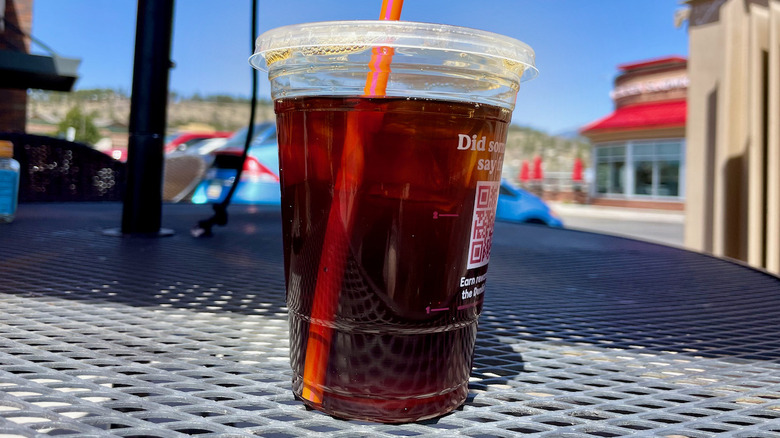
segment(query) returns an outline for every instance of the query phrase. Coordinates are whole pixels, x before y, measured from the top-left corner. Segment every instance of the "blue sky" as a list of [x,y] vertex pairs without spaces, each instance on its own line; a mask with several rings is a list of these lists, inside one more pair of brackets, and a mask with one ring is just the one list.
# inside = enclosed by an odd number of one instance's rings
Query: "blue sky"
[[[521,87],[513,122],[552,133],[571,131],[608,114],[613,109],[609,95],[619,64],[670,55],[688,56],[687,28],[674,28],[674,12],[681,7],[679,0],[405,0],[402,20],[438,22],[482,29],[507,35],[525,42],[535,50],[539,76]],[[226,94],[248,96],[251,88],[251,73],[247,61],[250,51],[250,0],[176,0],[172,57],[177,66],[171,71],[170,89],[184,95]],[[76,89],[97,88],[131,89],[137,0],[34,0],[33,35],[61,55],[82,58]],[[283,25],[306,22],[347,19],[377,19],[381,0],[259,0],[259,32]],[[270,98],[267,80],[261,81],[261,97]]]

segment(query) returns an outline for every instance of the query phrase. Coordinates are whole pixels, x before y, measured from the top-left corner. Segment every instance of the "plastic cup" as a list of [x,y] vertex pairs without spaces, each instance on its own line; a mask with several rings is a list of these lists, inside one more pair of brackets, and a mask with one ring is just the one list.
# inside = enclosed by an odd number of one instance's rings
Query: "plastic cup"
[[478,319],[483,303],[507,131],[520,83],[535,76],[534,52],[521,41],[488,32],[439,24],[385,21],[346,21],[295,25],[270,30],[259,37],[251,65],[268,72],[276,111],[279,148],[284,254],[294,394],[306,404],[338,417],[386,422],[408,422],[439,416],[459,407],[467,397]]

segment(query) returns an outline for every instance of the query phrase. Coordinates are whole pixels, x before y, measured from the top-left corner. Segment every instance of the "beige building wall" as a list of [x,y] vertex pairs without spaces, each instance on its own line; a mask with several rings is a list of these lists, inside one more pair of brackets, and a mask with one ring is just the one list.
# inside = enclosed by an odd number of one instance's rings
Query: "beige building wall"
[[690,45],[688,67],[689,76],[687,128],[686,185],[689,195],[686,201],[685,245],[691,248],[741,260],[780,274],[780,0],[690,0],[689,33]]

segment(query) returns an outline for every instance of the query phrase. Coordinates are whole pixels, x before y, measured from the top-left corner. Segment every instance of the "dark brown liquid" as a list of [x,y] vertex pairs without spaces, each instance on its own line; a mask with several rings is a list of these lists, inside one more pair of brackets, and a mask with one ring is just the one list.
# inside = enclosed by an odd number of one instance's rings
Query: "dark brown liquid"
[[[391,422],[411,421],[443,414],[459,406],[466,398],[478,317],[481,310],[487,264],[468,269],[477,181],[499,181],[510,111],[471,103],[389,98],[314,98],[279,99],[276,108],[279,135],[285,268],[290,319],[290,344],[294,391],[300,398],[306,374],[306,351],[311,326],[317,324],[327,327],[329,349],[324,381],[314,383],[323,393],[322,400],[304,400],[307,404],[337,416]],[[329,269],[338,269],[340,289],[329,315],[311,318],[318,276]],[[338,230],[328,218],[340,178],[351,178],[356,190],[349,193],[349,221]],[[342,170],[344,145],[351,142],[350,151],[360,150],[359,165],[350,171]],[[323,249],[327,232],[344,234],[339,244]],[[327,260],[343,260],[343,266],[329,266]]]

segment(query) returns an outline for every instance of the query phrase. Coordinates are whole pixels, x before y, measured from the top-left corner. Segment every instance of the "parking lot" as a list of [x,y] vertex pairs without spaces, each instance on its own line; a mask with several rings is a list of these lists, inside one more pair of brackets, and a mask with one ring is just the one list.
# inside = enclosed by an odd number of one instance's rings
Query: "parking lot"
[[620,236],[673,246],[683,247],[684,213],[654,210],[642,210],[550,202],[550,206],[562,219],[566,228]]

